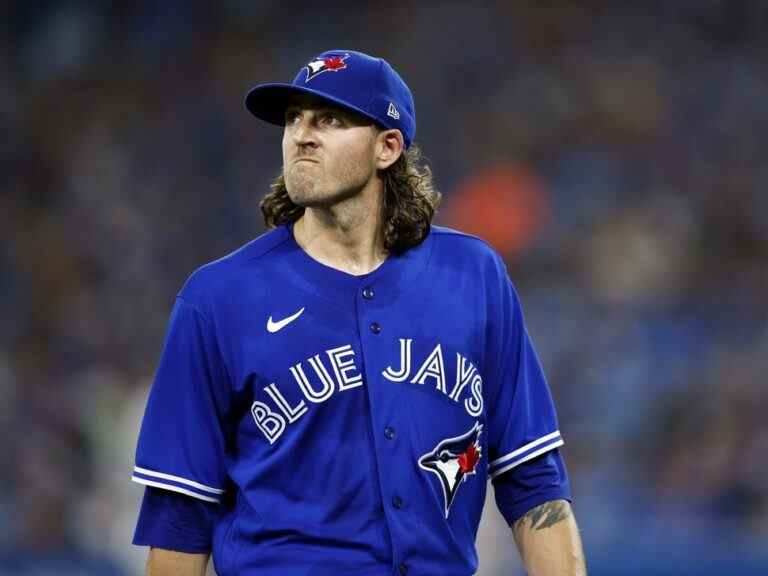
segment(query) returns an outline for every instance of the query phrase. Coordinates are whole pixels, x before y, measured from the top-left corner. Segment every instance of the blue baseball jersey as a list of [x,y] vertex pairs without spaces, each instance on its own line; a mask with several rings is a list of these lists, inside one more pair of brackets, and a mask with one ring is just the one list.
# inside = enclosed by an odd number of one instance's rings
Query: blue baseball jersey
[[519,302],[501,258],[482,240],[435,225],[422,243],[400,255],[391,255],[375,272],[355,277],[315,261],[296,244],[290,226],[281,226],[254,240],[237,251],[194,272],[178,295],[140,432],[133,480],[221,505],[213,533],[213,557],[218,576],[306,574],[358,575],[431,574],[466,576],[475,573],[478,561],[474,544],[488,481],[563,444],[551,396],[524,324]]

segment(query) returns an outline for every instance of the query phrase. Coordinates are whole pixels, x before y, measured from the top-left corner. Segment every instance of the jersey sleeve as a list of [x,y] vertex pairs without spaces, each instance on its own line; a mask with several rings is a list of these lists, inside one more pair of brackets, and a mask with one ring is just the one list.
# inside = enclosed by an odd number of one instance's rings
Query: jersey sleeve
[[493,481],[495,499],[497,507],[509,526],[513,526],[523,515],[532,509],[546,502],[562,499],[571,501],[570,485],[564,461],[559,449],[555,448],[545,453],[533,458],[503,474],[498,475]]
[[229,381],[212,327],[201,312],[183,298],[177,297],[172,313],[161,358],[149,396],[140,431],[132,480],[144,485],[169,490],[209,502],[219,502],[224,492],[226,481],[225,458],[225,419],[229,403]]
[[133,544],[139,546],[147,546],[188,553],[207,553],[211,551],[213,530],[220,507],[216,504],[189,497],[175,492],[150,486],[146,488],[133,538]]
[[562,445],[563,441],[559,430],[554,404],[542,368],[525,325],[522,310],[518,297],[502,263],[498,263],[500,296],[497,301],[499,309],[490,311],[494,324],[492,331],[494,342],[492,355],[496,360],[488,417],[489,427],[489,475],[493,479],[536,457]]

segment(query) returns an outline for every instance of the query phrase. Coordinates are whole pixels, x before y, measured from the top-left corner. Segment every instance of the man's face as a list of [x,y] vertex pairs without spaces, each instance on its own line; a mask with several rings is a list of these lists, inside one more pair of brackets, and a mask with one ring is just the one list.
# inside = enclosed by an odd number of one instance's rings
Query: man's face
[[292,100],[285,112],[285,126],[282,144],[283,154],[283,172],[288,193],[293,203],[305,207],[327,207],[354,196],[374,177],[376,170],[374,154],[378,130],[371,121],[357,114],[310,96],[300,96]]

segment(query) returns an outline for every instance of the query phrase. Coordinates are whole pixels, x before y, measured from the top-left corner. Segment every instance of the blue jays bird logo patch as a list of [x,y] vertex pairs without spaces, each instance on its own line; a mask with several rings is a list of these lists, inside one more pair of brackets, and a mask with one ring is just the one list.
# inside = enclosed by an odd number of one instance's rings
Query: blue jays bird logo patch
[[452,504],[459,488],[468,477],[475,474],[482,452],[479,440],[483,427],[479,422],[475,422],[474,426],[467,432],[461,436],[440,440],[433,450],[421,456],[418,461],[419,466],[424,470],[434,473],[438,478],[444,494],[445,515],[447,519]]
[[345,60],[349,58],[349,54],[340,55],[328,56],[316,59],[310,62],[306,65],[307,71],[307,75],[305,83],[309,81],[318,75],[324,72],[331,71],[335,72],[346,68]]

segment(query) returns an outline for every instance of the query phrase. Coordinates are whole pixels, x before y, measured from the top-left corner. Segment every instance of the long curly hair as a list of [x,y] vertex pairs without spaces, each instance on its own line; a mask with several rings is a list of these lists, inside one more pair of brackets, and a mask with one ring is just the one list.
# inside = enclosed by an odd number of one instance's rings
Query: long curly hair
[[[381,173],[384,182],[383,231],[385,248],[392,253],[401,253],[421,243],[428,234],[430,225],[441,199],[441,193],[435,189],[431,169],[423,158],[419,147],[414,144],[407,150],[389,167]],[[280,225],[296,222],[304,213],[304,208],[293,203],[289,197],[282,171],[274,180],[270,186],[271,190],[260,202],[260,208],[267,228],[273,228]]]

